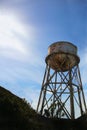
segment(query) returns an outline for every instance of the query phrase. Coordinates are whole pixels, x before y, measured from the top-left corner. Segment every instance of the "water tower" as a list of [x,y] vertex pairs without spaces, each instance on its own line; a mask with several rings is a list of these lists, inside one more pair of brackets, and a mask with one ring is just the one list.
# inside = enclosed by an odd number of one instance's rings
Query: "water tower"
[[42,115],[53,118],[55,117],[59,118],[63,118],[74,119],[78,117],[84,115],[82,114],[86,113],[86,106],[84,94],[82,84],[80,73],[79,66],[80,59],[77,54],[77,47],[71,43],[70,42],[66,42],[62,41],[60,42],[56,42],[50,45],[48,49],[48,54],[45,60],[46,62],[46,67],[42,84],[42,86],[41,90],[37,107],[37,111]]

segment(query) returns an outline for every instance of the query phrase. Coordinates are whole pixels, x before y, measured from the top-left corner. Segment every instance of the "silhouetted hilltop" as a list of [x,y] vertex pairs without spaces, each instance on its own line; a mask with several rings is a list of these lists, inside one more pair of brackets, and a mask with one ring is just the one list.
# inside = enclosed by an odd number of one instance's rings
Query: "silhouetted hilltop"
[[87,130],[87,116],[85,115],[82,117],[76,120],[72,121],[73,120],[57,119],[52,119],[46,118],[42,116],[41,116],[35,112],[36,111],[32,109],[29,103],[28,104],[25,100],[18,97],[2,87],[0,87],[0,130],[83,130]]

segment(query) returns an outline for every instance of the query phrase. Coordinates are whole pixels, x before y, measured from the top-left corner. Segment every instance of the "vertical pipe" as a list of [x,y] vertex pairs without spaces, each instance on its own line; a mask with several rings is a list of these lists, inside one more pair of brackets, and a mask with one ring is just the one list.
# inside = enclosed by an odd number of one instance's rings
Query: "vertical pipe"
[[73,96],[74,98],[73,94],[73,90],[72,81],[71,68],[69,71],[69,80],[70,92],[70,105],[71,115],[71,119],[75,119],[74,106],[74,100]]
[[55,78],[54,83],[55,81],[53,88],[53,93],[52,91],[53,95],[53,102],[52,105],[53,103],[52,113],[52,117],[53,117],[55,112],[56,106],[55,101],[57,92],[56,89],[57,76],[57,71],[55,71]]

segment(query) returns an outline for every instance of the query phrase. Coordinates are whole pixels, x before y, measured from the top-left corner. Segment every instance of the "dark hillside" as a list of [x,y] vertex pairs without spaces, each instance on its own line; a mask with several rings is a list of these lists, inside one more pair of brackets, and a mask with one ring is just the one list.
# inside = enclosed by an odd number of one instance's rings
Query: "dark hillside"
[[43,117],[37,114],[26,101],[18,97],[7,90],[1,87],[0,88],[0,130],[83,130],[87,130],[87,116],[85,115],[82,117],[78,119],[73,121],[69,120],[59,119],[51,119]]

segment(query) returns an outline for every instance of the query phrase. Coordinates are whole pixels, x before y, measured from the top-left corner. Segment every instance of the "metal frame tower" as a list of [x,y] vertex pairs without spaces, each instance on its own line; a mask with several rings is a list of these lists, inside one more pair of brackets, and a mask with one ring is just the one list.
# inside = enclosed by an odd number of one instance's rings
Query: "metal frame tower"
[[57,42],[48,47],[48,55],[46,58],[46,67],[41,90],[37,107],[37,111],[41,113],[40,114],[48,117],[52,117],[73,119],[77,118],[78,116],[82,116],[85,112],[86,114],[86,104],[83,90],[80,72],[79,68],[79,64],[78,66],[80,60],[76,53],[77,53],[77,47],[74,45],[68,42]]

